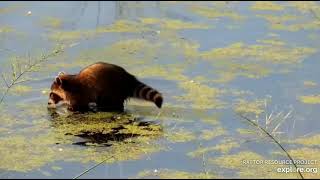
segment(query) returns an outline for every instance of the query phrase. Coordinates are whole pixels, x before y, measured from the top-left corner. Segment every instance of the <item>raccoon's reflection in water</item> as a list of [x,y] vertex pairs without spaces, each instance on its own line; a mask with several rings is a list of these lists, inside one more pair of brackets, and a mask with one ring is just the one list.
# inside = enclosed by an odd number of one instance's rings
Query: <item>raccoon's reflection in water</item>
[[57,113],[53,111],[49,111],[52,118],[52,126],[57,133],[62,133],[66,136],[73,137],[71,144],[85,146],[111,146],[115,143],[119,142],[130,143],[135,143],[135,139],[140,137],[144,137],[149,139],[156,138],[154,139],[160,138],[163,134],[163,130],[160,124],[154,120],[150,121],[145,121],[143,117],[136,117],[131,114],[127,112],[122,113],[118,114],[109,112],[83,113],[74,113],[63,115]]

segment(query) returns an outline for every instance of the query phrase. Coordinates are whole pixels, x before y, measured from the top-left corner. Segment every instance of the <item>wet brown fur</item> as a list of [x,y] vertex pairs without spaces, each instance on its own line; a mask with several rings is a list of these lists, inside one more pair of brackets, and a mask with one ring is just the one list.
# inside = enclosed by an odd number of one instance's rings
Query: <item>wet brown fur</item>
[[123,108],[124,101],[131,97],[143,99],[149,101],[154,102],[158,108],[161,108],[163,100],[162,95],[156,90],[141,82],[121,67],[116,65],[102,62],[98,62],[85,68],[75,75],[65,74],[59,74],[51,86],[51,91],[49,99],[53,100],[55,104],[62,100],[66,101],[68,105],[68,109],[72,111],[88,111],[88,103],[95,102],[98,108],[103,111],[123,111],[124,107]]

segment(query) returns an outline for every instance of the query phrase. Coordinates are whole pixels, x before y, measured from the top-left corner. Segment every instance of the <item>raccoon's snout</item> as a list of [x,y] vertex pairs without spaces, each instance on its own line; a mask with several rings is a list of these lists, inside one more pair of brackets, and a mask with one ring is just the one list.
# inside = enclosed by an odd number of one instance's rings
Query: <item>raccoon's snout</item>
[[53,99],[49,99],[48,103],[47,108],[55,108],[55,103],[51,100]]

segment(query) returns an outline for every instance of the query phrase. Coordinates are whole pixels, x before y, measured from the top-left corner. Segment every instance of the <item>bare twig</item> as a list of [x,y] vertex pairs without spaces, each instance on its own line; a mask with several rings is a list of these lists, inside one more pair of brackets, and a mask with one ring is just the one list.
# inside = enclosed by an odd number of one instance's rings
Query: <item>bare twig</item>
[[[206,166],[205,156],[205,152],[203,152],[202,155],[202,164],[204,172],[206,176],[209,174],[207,169]],[[200,148],[202,148],[202,145],[200,141]]]
[[111,158],[113,158],[113,156],[111,157],[105,158],[104,160],[97,164],[86,170],[80,174],[73,178],[73,179],[77,179],[90,171],[100,165],[106,161]]
[[9,88],[9,84],[8,84],[6,79],[4,75],[2,73],[2,76],[1,76],[7,88],[8,86]]
[[241,114],[236,112],[237,115],[251,123],[252,125],[258,128],[272,139],[286,154],[289,159],[290,159],[297,170],[297,171],[299,174],[302,180],[303,178],[304,180],[304,178],[300,171],[298,171],[298,168],[292,157],[290,155],[282,145],[268,132],[263,128],[256,123],[250,119],[246,117]]
[[274,129],[273,129],[272,133],[275,133],[276,131],[285,120],[289,117],[293,110],[290,110],[282,119]]
[[[5,97],[9,91],[14,85],[24,82],[29,81],[27,80],[19,80],[27,73],[32,72],[32,69],[44,62],[48,60],[48,58],[52,57],[59,53],[63,52],[63,49],[61,48],[58,49],[53,51],[52,53],[45,55],[42,54],[40,59],[32,63],[29,63],[31,58],[29,56],[28,59],[28,64],[24,65],[25,69],[23,71],[20,63],[17,63],[17,67],[14,63],[12,65],[11,63],[12,77],[13,77],[10,83],[9,84],[7,80],[4,76],[4,74],[2,74],[2,78],[6,86],[6,90],[5,91],[0,99],[0,104],[2,103]],[[16,70],[19,69],[19,72]]]
[[318,20],[320,20],[320,18],[314,10],[310,8],[310,11],[313,16]]

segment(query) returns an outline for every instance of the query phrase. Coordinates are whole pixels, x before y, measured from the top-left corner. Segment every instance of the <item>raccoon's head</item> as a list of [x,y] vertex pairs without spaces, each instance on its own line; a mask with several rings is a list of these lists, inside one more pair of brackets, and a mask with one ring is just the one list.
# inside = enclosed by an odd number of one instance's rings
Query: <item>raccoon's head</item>
[[51,86],[51,90],[49,96],[48,104],[48,108],[52,109],[57,108],[61,106],[67,105],[69,104],[69,100],[68,102],[66,94],[67,93],[65,88],[68,83],[68,77],[70,75],[66,75],[64,72],[60,72],[56,78],[55,79]]

